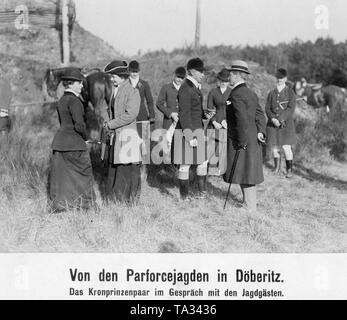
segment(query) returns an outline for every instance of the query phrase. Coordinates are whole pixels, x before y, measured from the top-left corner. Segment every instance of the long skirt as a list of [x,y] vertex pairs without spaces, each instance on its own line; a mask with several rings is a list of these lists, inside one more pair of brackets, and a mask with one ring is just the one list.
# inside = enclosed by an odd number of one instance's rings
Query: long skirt
[[74,208],[79,209],[86,210],[95,203],[95,194],[93,188],[93,175],[90,157],[88,151],[53,151],[49,185],[49,197],[51,201],[51,206],[54,211],[61,211]]
[[137,200],[140,194],[141,186],[141,181],[140,164],[134,163],[128,164],[109,164],[106,186],[106,195],[108,200],[114,201],[118,201],[131,203]]

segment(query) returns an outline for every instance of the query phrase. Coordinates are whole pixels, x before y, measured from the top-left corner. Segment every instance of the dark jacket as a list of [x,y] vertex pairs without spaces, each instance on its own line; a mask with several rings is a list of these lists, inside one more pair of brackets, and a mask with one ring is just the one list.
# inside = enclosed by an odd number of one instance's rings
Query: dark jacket
[[223,94],[222,93],[219,87],[217,87],[212,89],[211,90],[208,95],[207,106],[207,110],[210,111],[215,112],[215,115],[210,119],[211,123],[214,121],[220,123],[224,120],[226,120],[226,102],[231,93],[231,89],[229,86]]
[[[228,128],[228,150],[227,169],[223,179],[228,183],[241,184],[248,184],[252,185],[261,183],[264,179],[263,175],[262,156],[262,148],[257,138],[257,134],[261,132],[265,135],[266,127],[266,122],[264,112],[259,104],[257,95],[243,83],[233,89],[228,100],[230,104],[226,108],[226,112]],[[241,149],[235,171],[231,181],[230,182],[231,168],[236,152],[237,147],[241,145],[248,145],[246,150]]]
[[[180,139],[180,134],[177,130],[183,130],[182,148],[177,148],[174,144],[174,162],[177,164],[199,164],[206,160],[207,157],[205,153],[205,146],[203,146],[204,137],[203,126],[203,94],[189,79],[185,79],[178,92],[178,96],[179,120],[176,127],[174,139]],[[190,157],[185,157],[185,149],[189,143],[195,136],[198,140],[199,146],[198,148],[192,148],[194,151],[193,161]],[[196,157],[198,153],[200,157]],[[199,130],[194,133],[198,128]]]
[[[268,95],[265,108],[266,114],[268,118],[267,127],[267,141],[269,145],[274,145],[278,146],[295,144],[296,140],[294,123],[293,116],[295,110],[296,100],[294,91],[287,86],[280,92],[278,92],[277,88],[271,91]],[[284,124],[280,127],[275,127],[271,120],[273,118],[277,119]]]
[[52,145],[52,150],[63,151],[83,151],[87,150],[85,140],[87,140],[87,135],[85,122],[84,117],[84,108],[82,103],[79,98],[72,93],[66,91],[60,100],[59,100],[57,109],[60,123],[60,128],[56,134],[53,140]]
[[[147,81],[140,79],[136,87],[139,91],[141,100],[140,109],[139,113],[136,120],[139,121],[146,121],[150,119],[151,118],[155,118],[154,104],[153,99],[151,92],[150,87]],[[147,107],[146,105],[147,102]]]
[[159,94],[157,101],[157,108],[164,114],[163,121],[163,129],[169,129],[169,128],[173,122],[173,119],[169,116],[174,112],[178,113],[178,100],[177,102],[178,91],[175,87],[173,83],[171,83],[163,86],[160,91]]

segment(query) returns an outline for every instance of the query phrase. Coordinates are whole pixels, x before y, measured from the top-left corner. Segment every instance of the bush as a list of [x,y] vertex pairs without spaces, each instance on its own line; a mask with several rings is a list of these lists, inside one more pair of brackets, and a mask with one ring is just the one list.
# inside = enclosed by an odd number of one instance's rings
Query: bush
[[328,113],[321,111],[319,118],[315,126],[316,138],[319,143],[324,146],[328,148],[331,155],[338,160],[342,161],[347,159],[347,133],[346,129],[347,121],[347,104],[339,104]]
[[314,110],[310,105],[303,106],[304,102],[297,106],[297,111],[295,115],[295,126],[298,139],[295,149],[296,159],[304,161],[312,161],[312,159],[329,160],[333,157],[337,160],[344,161],[347,157],[347,134],[346,130],[347,118],[347,105],[338,105],[328,113],[327,113],[325,109],[318,109]]

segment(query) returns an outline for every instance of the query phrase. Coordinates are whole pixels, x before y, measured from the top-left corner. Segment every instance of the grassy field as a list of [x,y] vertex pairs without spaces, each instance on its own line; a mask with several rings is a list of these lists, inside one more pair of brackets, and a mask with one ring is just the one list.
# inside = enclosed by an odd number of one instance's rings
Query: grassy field
[[[100,212],[84,212],[72,211],[56,214],[48,214],[46,190],[50,151],[49,147],[54,131],[57,126],[57,119],[51,117],[47,120],[49,109],[44,112],[35,111],[28,115],[18,116],[15,128],[10,135],[8,144],[2,140],[0,154],[1,186],[0,201],[0,252],[189,252],[227,253],[244,252],[347,252],[347,164],[327,158],[303,159],[296,163],[294,177],[290,179],[272,174],[268,167],[264,166],[265,182],[258,187],[258,214],[251,214],[240,208],[241,194],[238,186],[232,186],[232,192],[227,208],[223,211],[223,205],[228,185],[219,177],[209,177],[209,198],[205,200],[194,200],[190,203],[180,202],[177,181],[172,172],[164,174],[160,167],[150,167],[148,180],[143,182],[141,198],[138,206],[128,207],[120,204],[104,205],[97,185],[95,186]],[[25,121],[31,123],[30,127],[25,125]],[[47,125],[42,128],[41,121]]]
[[[144,181],[139,204],[130,208],[120,204],[104,205],[97,184],[95,188],[100,212],[86,212],[70,211],[59,214],[50,214],[47,205],[47,180],[50,156],[50,144],[59,125],[54,105],[46,104],[27,108],[11,108],[9,113],[15,125],[8,138],[0,136],[0,252],[207,252],[211,253],[246,252],[347,252],[347,164],[346,160],[347,138],[345,127],[347,111],[335,113],[335,118],[326,119],[310,107],[304,106],[297,107],[296,124],[299,140],[295,150],[295,174],[292,180],[272,174],[268,166],[264,165],[265,182],[258,187],[258,214],[249,214],[240,207],[241,193],[238,186],[232,186],[232,195],[225,212],[223,206],[228,186],[218,177],[209,177],[209,199],[183,203],[179,201],[178,185],[173,173],[163,175],[160,167],[151,167],[148,181]],[[14,94],[12,103],[24,103],[43,100],[42,83],[46,68],[60,67],[60,53],[59,34],[53,29],[19,31],[12,29],[2,29],[0,33],[0,56],[2,63],[2,71],[11,83]],[[215,85],[215,76],[222,66],[230,64],[231,59],[237,58],[229,48],[203,48],[198,53],[190,48],[177,49],[172,52],[152,52],[136,58],[140,61],[143,78],[149,81],[155,100],[161,86],[171,80],[173,72],[177,66],[184,65],[191,57],[199,55],[212,70],[204,82],[203,91],[205,96],[210,88]],[[103,67],[109,60],[123,57],[120,53],[76,24],[72,34],[73,65],[83,67]],[[267,94],[274,85],[275,78],[266,72],[264,67],[250,61],[251,74],[248,85],[258,94],[262,106]],[[334,161],[329,154],[329,147],[341,155],[341,162]],[[2,5],[3,9],[21,2],[6,1]],[[26,0],[25,3],[40,3],[44,1]]]

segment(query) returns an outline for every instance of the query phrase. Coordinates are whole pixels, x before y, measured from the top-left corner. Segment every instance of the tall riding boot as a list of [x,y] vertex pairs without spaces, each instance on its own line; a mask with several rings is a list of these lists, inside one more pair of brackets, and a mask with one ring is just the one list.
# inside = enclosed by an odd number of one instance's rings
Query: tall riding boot
[[275,159],[274,157],[274,167],[273,172],[278,174],[280,173],[281,165],[281,159],[280,157],[276,157]]
[[188,196],[189,188],[189,180],[183,180],[179,179],[179,184],[180,198],[183,200],[187,200]]
[[205,175],[203,176],[197,175],[198,188],[199,192],[199,198],[206,198],[207,196],[207,176]]
[[292,172],[293,160],[286,160],[286,170],[287,170],[286,174],[286,178],[292,178],[293,174]]

